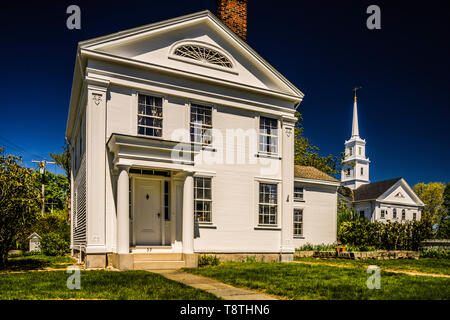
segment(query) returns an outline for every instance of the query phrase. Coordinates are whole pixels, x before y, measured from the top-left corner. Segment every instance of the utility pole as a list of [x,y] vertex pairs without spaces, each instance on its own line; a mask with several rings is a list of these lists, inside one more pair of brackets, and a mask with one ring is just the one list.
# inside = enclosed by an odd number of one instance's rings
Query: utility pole
[[41,181],[42,185],[41,188],[42,196],[41,214],[44,215],[45,211],[45,169],[47,164],[55,164],[55,162],[51,162],[47,161],[45,159],[41,161],[32,160],[32,162],[37,163],[39,163],[40,172],[41,176]]

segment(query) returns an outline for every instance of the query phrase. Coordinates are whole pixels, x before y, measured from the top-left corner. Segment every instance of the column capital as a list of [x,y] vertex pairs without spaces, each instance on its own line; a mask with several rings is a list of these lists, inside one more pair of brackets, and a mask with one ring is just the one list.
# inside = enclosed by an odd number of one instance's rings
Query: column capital
[[131,165],[127,164],[117,164],[116,166],[119,171],[124,170],[128,171],[127,172],[128,174],[131,167]]

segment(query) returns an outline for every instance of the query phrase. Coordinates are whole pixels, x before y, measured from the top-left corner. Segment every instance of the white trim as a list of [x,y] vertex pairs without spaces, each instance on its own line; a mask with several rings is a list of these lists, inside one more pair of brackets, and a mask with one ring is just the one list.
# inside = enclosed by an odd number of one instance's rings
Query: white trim
[[294,183],[296,182],[303,183],[316,184],[328,186],[333,186],[338,187],[340,186],[340,182],[335,182],[323,180],[310,179],[304,178],[294,177]]

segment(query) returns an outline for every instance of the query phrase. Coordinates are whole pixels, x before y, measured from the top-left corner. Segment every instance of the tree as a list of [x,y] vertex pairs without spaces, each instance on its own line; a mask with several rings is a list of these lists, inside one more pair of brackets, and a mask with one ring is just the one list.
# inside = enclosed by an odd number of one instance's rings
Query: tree
[[351,205],[348,200],[344,199],[340,199],[338,200],[337,209],[337,229],[338,231],[340,227],[343,222],[353,221],[358,220],[358,215],[356,211]]
[[67,221],[70,222],[71,198],[71,161],[70,148],[67,141],[66,139],[63,147],[63,151],[60,153],[49,153],[50,157],[66,172],[67,182],[66,197],[65,197],[67,212]]
[[[44,177],[45,189],[45,201],[48,205],[47,204],[46,209],[47,213],[51,209],[66,209],[68,192],[69,185],[66,176],[59,174],[57,175],[49,171],[45,171]],[[35,186],[37,190],[41,191],[42,176],[39,171],[40,170],[35,170],[33,173],[35,181]]]
[[295,124],[294,135],[295,144],[294,149],[294,164],[306,166],[311,166],[316,168],[327,174],[337,178],[341,171],[342,166],[342,162],[344,159],[344,152],[343,152],[337,156],[331,154],[327,156],[319,156],[319,148],[311,144],[309,140],[305,137],[303,135],[304,130],[302,122],[303,120],[302,116],[298,111],[294,114],[297,118],[297,123]]
[[444,206],[444,199],[443,195],[445,187],[444,183],[436,182],[431,182],[427,184],[423,183],[416,184],[413,188],[416,193],[423,202],[424,202],[425,206],[422,213],[422,219],[430,221],[433,226],[438,227],[444,220],[448,214],[446,209]]
[[446,212],[445,217],[440,221],[437,232],[436,237],[436,238],[443,239],[450,239],[450,183],[447,183],[444,190],[443,195],[443,208],[444,206]]
[[7,264],[7,258],[9,250],[13,249],[19,239],[29,233],[38,215],[39,209],[39,195],[35,188],[32,169],[29,169],[21,165],[22,158],[12,155],[5,155],[4,148],[0,148],[0,269],[4,268]]

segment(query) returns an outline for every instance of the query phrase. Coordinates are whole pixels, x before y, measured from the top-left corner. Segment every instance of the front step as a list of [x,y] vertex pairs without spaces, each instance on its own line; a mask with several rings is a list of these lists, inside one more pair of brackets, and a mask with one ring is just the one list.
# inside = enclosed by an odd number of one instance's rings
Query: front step
[[169,261],[165,260],[167,261],[134,261],[134,270],[145,270],[166,269],[179,269],[185,267],[185,261],[180,260],[176,261]]
[[138,261],[179,261],[183,260],[182,253],[166,253],[158,252],[156,253],[133,253],[133,257],[135,262]]

